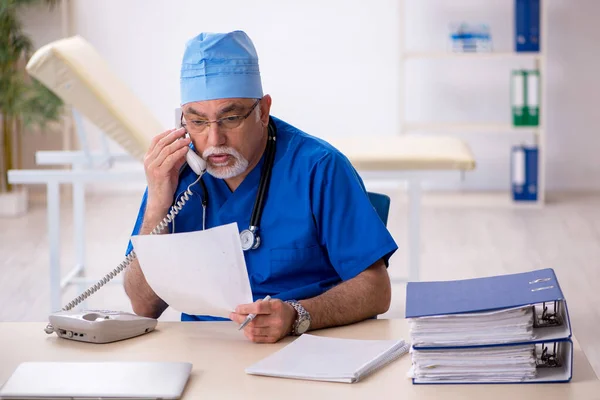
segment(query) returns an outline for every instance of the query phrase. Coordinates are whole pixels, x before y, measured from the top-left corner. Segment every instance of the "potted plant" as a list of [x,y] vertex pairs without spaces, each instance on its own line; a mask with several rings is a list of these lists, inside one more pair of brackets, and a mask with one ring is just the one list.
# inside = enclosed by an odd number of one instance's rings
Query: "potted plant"
[[0,0],[0,215],[16,215],[21,214],[27,210],[27,193],[24,188],[17,188],[9,184],[7,174],[10,169],[20,169],[21,137],[27,129],[43,129],[47,123],[60,120],[62,114],[62,101],[40,83],[28,75],[25,69],[26,64],[33,51],[32,41],[24,31],[19,16],[19,11],[22,7],[43,4],[53,7],[61,0]]

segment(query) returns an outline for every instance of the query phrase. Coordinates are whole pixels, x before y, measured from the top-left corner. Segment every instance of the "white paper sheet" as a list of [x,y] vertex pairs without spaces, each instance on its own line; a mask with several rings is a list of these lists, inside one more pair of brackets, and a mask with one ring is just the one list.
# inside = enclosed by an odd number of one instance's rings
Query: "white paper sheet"
[[227,318],[237,305],[254,302],[240,240],[237,224],[233,223],[201,231],[160,235],[143,235],[133,236],[131,240],[142,270],[149,285],[159,297],[177,311],[194,315],[209,315]]

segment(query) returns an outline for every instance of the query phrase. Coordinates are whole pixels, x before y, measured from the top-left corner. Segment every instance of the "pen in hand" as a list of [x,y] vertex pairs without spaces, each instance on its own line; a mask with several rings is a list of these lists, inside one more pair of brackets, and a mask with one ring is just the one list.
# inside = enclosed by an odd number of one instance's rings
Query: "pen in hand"
[[[256,317],[256,314],[249,314],[243,322],[239,327],[238,330],[241,330]],[[268,295],[261,301],[268,301],[271,299],[270,295]]]

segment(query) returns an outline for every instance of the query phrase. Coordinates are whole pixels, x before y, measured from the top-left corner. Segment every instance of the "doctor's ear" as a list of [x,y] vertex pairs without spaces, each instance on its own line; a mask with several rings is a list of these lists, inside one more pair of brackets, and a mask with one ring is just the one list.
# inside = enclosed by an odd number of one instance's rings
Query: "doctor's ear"
[[260,117],[263,127],[267,127],[269,122],[270,110],[272,102],[272,100],[271,96],[267,94],[262,98],[259,105],[260,107]]

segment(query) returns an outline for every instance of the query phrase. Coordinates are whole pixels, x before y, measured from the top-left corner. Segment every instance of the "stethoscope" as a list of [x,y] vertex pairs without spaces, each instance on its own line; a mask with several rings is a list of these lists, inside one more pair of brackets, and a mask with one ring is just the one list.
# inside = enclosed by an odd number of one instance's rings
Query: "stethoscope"
[[[275,157],[276,141],[276,137],[277,129],[274,122],[270,119],[268,126],[268,138],[265,153],[265,161],[261,171],[260,181],[251,216],[249,227],[240,233],[241,246],[243,251],[253,250],[259,248],[261,241],[259,233],[259,228],[266,195],[269,184]],[[200,180],[203,192],[202,200],[203,214],[203,229],[205,229],[206,211],[208,204],[208,191],[203,180]]]

